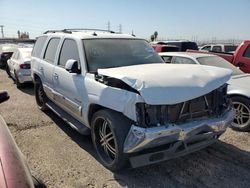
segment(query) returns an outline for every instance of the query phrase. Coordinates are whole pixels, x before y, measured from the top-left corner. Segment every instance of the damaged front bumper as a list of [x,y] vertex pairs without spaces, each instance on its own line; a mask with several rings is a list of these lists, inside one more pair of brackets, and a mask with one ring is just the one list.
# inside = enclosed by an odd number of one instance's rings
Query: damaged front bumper
[[130,130],[126,138],[124,145],[124,153],[132,153],[141,151],[145,149],[157,147],[159,146],[177,142],[187,143],[190,142],[195,142],[195,143],[208,141],[215,140],[218,136],[222,134],[233,120],[235,114],[234,109],[226,112],[223,116],[216,118],[205,119],[193,121],[178,125],[174,124],[168,124],[163,126],[148,128],[144,128],[132,125]]

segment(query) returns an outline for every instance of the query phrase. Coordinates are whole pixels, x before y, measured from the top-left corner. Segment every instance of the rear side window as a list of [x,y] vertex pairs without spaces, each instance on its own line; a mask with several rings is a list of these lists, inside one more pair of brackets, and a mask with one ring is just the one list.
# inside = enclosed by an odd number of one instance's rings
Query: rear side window
[[213,46],[212,51],[218,52],[222,52],[222,47],[220,46]]
[[173,56],[164,56],[162,57],[165,63],[171,63],[172,57]]
[[77,60],[80,65],[80,61],[77,45],[75,41],[70,39],[66,39],[63,44],[60,54],[59,63],[60,66],[65,67],[66,62],[70,59],[72,59]]
[[178,64],[196,64],[193,60],[188,58],[182,57],[175,57],[174,61],[171,63]]
[[250,58],[250,46],[249,44],[245,51],[243,55],[245,57]]
[[45,52],[44,59],[48,62],[53,64],[55,57],[56,53],[60,40],[60,38],[54,38],[50,39],[50,40],[48,44]]
[[36,42],[32,51],[32,56],[36,57],[40,57],[41,53],[42,50],[44,45],[47,38],[47,36],[41,36],[43,37],[39,37]]

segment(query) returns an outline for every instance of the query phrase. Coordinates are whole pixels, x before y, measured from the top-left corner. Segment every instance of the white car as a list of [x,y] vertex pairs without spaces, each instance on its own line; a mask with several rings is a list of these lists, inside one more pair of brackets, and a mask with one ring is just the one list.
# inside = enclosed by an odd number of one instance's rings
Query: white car
[[[36,102],[41,110],[51,109],[75,129],[83,134],[91,134],[93,143],[102,164],[113,171],[119,170],[129,164],[133,167],[137,167],[158,162],[199,150],[215,142],[220,135],[224,132],[233,119],[234,113],[226,94],[227,88],[226,83],[230,78],[232,71],[227,69],[221,69],[214,67],[193,65],[192,71],[185,72],[189,66],[171,65],[166,65],[146,40],[129,35],[97,30],[73,30],[67,29],[59,31],[49,31],[38,37],[32,52],[31,64],[32,68],[32,76],[34,81]],[[217,101],[212,103],[213,99]]]
[[14,79],[18,88],[22,86],[24,83],[28,82],[32,82],[30,66],[30,61],[32,48],[25,48],[27,47],[21,48],[19,47],[14,49],[14,52],[10,59],[7,62],[6,73],[7,71],[8,75]]
[[196,64],[214,66],[218,67],[231,69],[233,72],[231,79],[227,82],[228,84],[228,93],[233,101],[233,105],[236,111],[236,116],[232,124],[232,128],[237,130],[246,131],[250,129],[250,74],[246,74],[226,60],[216,55],[199,53],[181,52],[174,53],[170,52],[160,53],[158,54],[162,57],[166,63],[181,64]]
[[235,51],[238,46],[237,45],[229,44],[209,44],[205,45],[201,47],[200,46],[200,51],[210,51],[217,52],[232,53]]

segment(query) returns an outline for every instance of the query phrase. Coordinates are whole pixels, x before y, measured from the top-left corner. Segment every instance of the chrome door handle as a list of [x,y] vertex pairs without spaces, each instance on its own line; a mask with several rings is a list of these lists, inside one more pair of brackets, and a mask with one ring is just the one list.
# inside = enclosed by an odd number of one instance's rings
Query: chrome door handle
[[39,70],[42,72],[44,71],[44,68],[42,67],[41,66]]
[[56,73],[54,73],[53,77],[56,79],[58,79],[58,74]]

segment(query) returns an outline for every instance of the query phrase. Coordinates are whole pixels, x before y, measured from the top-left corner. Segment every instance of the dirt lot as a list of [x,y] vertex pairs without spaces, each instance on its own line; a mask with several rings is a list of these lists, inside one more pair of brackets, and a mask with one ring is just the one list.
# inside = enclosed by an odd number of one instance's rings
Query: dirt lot
[[242,133],[233,131],[229,128],[217,143],[204,150],[180,158],[149,166],[136,169],[129,169],[117,174],[112,173],[106,169],[98,162],[90,137],[82,136],[72,129],[52,112],[44,113],[39,110],[36,105],[33,92],[33,85],[27,85],[24,89],[18,90],[12,80],[8,78],[4,71],[0,69],[0,90],[8,90],[11,97],[10,100],[0,105],[0,113],[4,118],[8,125],[18,145],[26,157],[32,172],[42,179],[43,179],[47,186],[55,188],[74,187],[78,188],[87,187],[235,187],[250,187],[250,133]]

